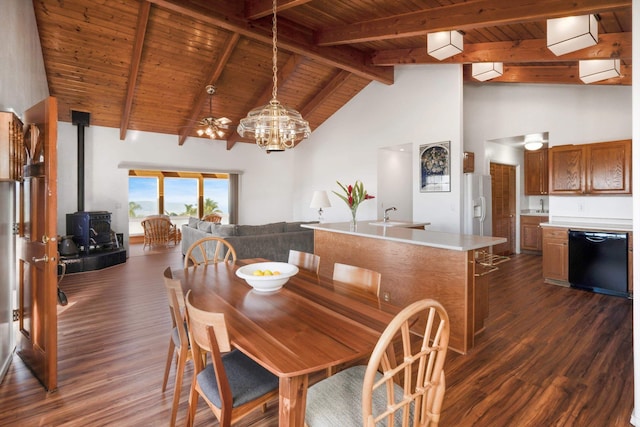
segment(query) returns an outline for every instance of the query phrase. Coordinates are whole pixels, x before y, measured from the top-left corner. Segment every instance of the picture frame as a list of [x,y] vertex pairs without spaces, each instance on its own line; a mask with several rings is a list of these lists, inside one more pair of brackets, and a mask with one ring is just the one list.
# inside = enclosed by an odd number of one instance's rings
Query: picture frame
[[451,160],[450,141],[443,141],[441,142],[420,145],[419,149],[420,173],[420,192],[451,192],[451,186],[450,162]]

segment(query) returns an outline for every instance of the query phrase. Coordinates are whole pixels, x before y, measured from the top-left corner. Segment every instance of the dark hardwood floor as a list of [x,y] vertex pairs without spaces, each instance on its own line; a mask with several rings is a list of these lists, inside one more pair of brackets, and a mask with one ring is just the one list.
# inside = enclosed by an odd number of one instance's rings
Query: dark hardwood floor
[[[629,426],[633,403],[632,301],[544,284],[541,277],[541,257],[519,254],[490,276],[490,313],[485,331],[477,337],[475,348],[465,356],[450,352],[446,367],[447,389],[440,426]],[[47,394],[16,355],[0,388],[0,426],[166,426],[170,415],[172,389],[162,394],[161,387],[170,323],[162,277],[164,267],[179,268],[183,264],[179,249],[144,251],[136,244],[127,263],[99,271],[64,276],[60,285],[71,303],[59,314],[59,389]],[[273,401],[265,415],[258,411],[242,421],[239,426],[277,426],[277,401]],[[195,425],[219,425],[208,409],[201,401]],[[186,416],[187,380],[192,372],[188,364],[178,417],[178,425],[183,425]]]

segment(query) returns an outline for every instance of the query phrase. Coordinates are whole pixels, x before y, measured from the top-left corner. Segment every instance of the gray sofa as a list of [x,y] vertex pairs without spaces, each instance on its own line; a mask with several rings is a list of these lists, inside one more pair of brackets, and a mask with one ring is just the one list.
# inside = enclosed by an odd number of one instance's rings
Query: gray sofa
[[182,237],[181,246],[183,256],[187,250],[196,240],[208,236],[217,236],[225,239],[234,247],[238,259],[251,258],[263,258],[273,261],[287,262],[289,249],[313,253],[314,249],[314,237],[313,230],[302,228],[301,225],[310,222],[279,222],[261,225],[240,225],[218,224],[199,220],[191,217],[188,224],[182,225]]

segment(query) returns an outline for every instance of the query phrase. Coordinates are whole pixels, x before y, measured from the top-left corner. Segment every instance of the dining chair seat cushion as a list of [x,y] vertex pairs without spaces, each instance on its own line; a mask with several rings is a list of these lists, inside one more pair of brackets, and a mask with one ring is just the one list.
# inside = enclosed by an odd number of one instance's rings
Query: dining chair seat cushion
[[[181,344],[178,331],[176,327],[174,327],[172,331],[172,339],[175,346],[179,348]],[[186,322],[184,322],[184,326],[185,330],[187,333],[187,340],[188,338],[188,326]]]
[[[310,427],[340,426],[347,427],[363,427],[362,412],[362,396],[364,376],[367,366],[355,366],[339,372],[315,384],[308,389],[305,419],[305,423]],[[384,386],[374,390],[372,406],[374,416],[386,411],[387,399]],[[396,425],[402,425],[402,411],[396,411],[394,418]],[[395,396],[402,399],[403,391],[401,386],[394,384]],[[413,425],[413,405],[410,411],[410,421],[409,425]],[[383,377],[379,372],[376,376],[376,381]]]
[[[279,387],[279,379],[261,366],[238,350],[233,350],[222,357],[223,362],[233,397],[233,407],[237,407],[253,400]],[[210,362],[197,376],[197,380],[199,385],[207,399],[217,407],[221,407],[221,402],[219,394],[213,366]]]

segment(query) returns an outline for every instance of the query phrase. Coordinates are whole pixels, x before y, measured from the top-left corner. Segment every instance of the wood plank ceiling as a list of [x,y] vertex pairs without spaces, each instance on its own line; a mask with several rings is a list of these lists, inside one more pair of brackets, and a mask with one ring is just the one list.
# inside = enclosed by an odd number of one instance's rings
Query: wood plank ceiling
[[[598,84],[631,85],[631,0],[349,0],[281,0],[278,4],[278,100],[284,105],[299,110],[314,130],[372,81],[393,85],[393,65],[401,64],[463,63],[465,83],[485,84],[499,82],[583,84],[578,77],[578,59],[620,58],[622,76]],[[183,144],[187,137],[196,137],[197,121],[209,115],[209,98],[204,87],[209,84],[217,86],[212,101],[213,117],[228,117],[233,121],[226,137],[227,150],[237,142],[252,142],[239,136],[234,128],[250,110],[271,100],[272,85],[272,0],[33,0],[50,92],[59,101],[59,120],[71,122],[71,110],[91,112],[91,125],[119,128],[122,140],[130,129],[177,135],[177,143]],[[558,58],[546,48],[546,19],[594,13],[599,17],[599,44]],[[426,54],[426,33],[452,29],[464,32],[464,52],[441,62]],[[504,76],[482,83],[470,79],[471,62],[503,61]]]

